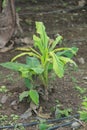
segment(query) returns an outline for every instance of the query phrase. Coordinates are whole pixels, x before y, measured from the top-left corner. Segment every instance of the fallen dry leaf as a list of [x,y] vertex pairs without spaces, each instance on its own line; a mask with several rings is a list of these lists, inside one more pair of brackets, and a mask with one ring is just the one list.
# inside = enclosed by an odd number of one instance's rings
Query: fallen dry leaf
[[38,117],[46,119],[50,118],[51,113],[43,113],[42,106],[41,108],[40,106],[39,111],[37,115]]
[[85,0],[82,0],[78,1],[78,6],[80,7],[84,7],[86,3],[86,1]]
[[12,44],[7,47],[1,48],[0,51],[1,52],[3,53],[8,51],[12,49],[13,49],[13,47],[14,43],[12,41]]

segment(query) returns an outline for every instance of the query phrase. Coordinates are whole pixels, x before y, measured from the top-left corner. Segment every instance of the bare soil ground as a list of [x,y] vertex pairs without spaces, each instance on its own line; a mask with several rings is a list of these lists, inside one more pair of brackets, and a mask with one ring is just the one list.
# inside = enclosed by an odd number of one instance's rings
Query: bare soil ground
[[[21,25],[23,29],[23,33],[21,37],[20,33],[16,38],[25,37],[29,37],[31,42],[27,44],[31,47],[32,41],[32,35],[34,34],[35,30],[35,21],[43,21],[46,26],[47,32],[50,37],[53,38],[58,34],[61,34],[64,38],[63,45],[69,47],[74,46],[78,46],[79,50],[76,57],[73,58],[76,62],[78,66],[78,70],[75,70],[70,67],[66,72],[64,78],[60,79],[56,77],[54,81],[50,81],[49,84],[52,89],[53,90],[49,92],[49,100],[47,101],[40,99],[40,106],[37,110],[37,113],[42,108],[41,114],[44,114],[46,118],[46,114],[50,115],[50,118],[55,118],[55,112],[54,108],[58,105],[57,100],[62,105],[61,110],[69,108],[73,109],[72,110],[71,115],[77,114],[81,106],[82,98],[83,96],[87,96],[87,9],[82,8],[84,9],[75,10],[71,11],[71,9],[78,6],[78,2],[74,0],[70,2],[69,0],[66,0],[68,1],[62,3],[62,1],[55,0],[53,3],[53,1],[45,2],[38,2],[35,4],[32,3],[27,1],[25,4],[23,1],[16,2],[16,4],[17,8],[21,6],[21,11],[20,9],[19,14],[21,21]],[[5,93],[0,93],[0,114],[3,115],[8,115],[8,120],[12,119],[9,115],[14,114],[21,116],[29,107],[29,103],[25,100],[20,103],[19,100],[19,94],[25,90],[25,85],[23,80],[19,77],[18,73],[6,69],[2,67],[0,67],[0,87],[2,86],[6,86],[9,91]],[[9,51],[4,53],[0,53],[0,63],[10,61],[15,55],[19,53],[13,49]],[[18,122],[22,122],[23,123],[28,122],[31,120],[36,119],[36,115],[33,111],[33,115],[27,119],[19,119]],[[83,89],[86,88],[86,90],[83,94],[79,94],[81,93],[75,89],[75,85],[77,85],[83,88]],[[20,43],[15,43],[14,48],[18,46],[26,46],[26,44]],[[35,130],[39,128],[35,127],[29,127],[26,129],[31,130]],[[71,130],[71,127],[65,128],[59,128],[59,130]],[[19,60],[24,61],[24,57]],[[3,119],[4,125],[8,123],[4,121]],[[86,125],[84,129],[82,126],[82,130],[87,128]]]

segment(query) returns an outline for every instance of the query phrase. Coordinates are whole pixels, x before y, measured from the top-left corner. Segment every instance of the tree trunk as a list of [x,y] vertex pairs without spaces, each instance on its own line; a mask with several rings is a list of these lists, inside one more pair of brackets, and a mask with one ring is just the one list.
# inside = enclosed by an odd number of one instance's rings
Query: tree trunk
[[3,0],[0,0],[0,14],[2,11],[2,4]]
[[[16,0],[6,0],[6,5],[2,10],[2,5],[0,7],[1,7],[0,20],[0,48],[4,48],[5,46],[11,38],[15,30],[16,24],[16,14],[14,2]],[[2,0],[1,1],[0,5],[1,4],[2,4]]]

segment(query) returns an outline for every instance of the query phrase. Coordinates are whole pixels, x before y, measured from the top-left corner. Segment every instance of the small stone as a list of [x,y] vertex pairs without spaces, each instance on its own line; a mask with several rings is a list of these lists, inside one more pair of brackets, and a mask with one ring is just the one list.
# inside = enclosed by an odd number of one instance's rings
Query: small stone
[[3,97],[2,95],[1,102],[3,104],[5,104],[8,98],[7,94],[6,96],[5,94]]
[[12,106],[17,105],[17,101],[15,100],[13,101],[12,101],[10,105]]
[[24,37],[26,38],[22,38],[21,41],[21,42],[26,44],[27,45],[33,44],[33,41],[28,37]]
[[85,64],[85,61],[83,57],[79,58],[78,59],[79,63],[81,64]]
[[73,122],[71,125],[71,128],[74,130],[78,129],[81,125],[80,123],[76,121],[77,122]]
[[84,7],[86,3],[86,1],[84,0],[79,0],[78,3],[79,8],[80,7]]
[[22,119],[28,119],[31,115],[32,117],[32,112],[31,108],[27,109],[20,117]]
[[82,78],[84,79],[82,80],[87,80],[87,76]]

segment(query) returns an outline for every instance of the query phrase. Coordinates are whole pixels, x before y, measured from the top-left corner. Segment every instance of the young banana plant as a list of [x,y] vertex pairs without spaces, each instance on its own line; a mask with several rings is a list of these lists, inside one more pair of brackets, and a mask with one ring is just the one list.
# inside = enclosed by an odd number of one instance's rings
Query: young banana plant
[[67,63],[70,63],[75,65],[76,67],[76,63],[71,59],[76,53],[78,49],[75,47],[70,48],[64,47],[58,47],[57,45],[61,43],[63,38],[61,37],[63,36],[58,35],[55,40],[51,40],[47,35],[47,33],[46,33],[44,24],[41,22],[36,22],[36,33],[38,34],[34,35],[33,34],[34,47],[24,48],[18,48],[18,50],[22,50],[23,52],[20,54],[16,56],[12,59],[12,62],[16,60],[18,58],[22,56],[27,55],[33,60],[31,62],[31,60],[29,61],[28,59],[28,63],[27,65],[31,68],[33,68],[34,73],[38,74],[37,75],[41,80],[45,88],[45,94],[48,95],[48,86],[49,72],[54,71],[55,74],[60,78],[62,78],[64,75],[64,68]]

